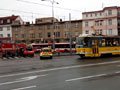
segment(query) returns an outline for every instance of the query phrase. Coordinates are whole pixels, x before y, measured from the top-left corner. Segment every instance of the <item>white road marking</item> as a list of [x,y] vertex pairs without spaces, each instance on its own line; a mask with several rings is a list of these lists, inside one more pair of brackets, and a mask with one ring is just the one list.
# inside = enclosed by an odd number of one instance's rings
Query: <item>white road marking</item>
[[30,87],[26,87],[15,89],[11,89],[14,90],[20,90],[33,88],[38,87],[36,86],[28,86]]
[[65,80],[67,82],[78,80],[88,79],[97,77],[106,76],[108,74],[98,74],[100,75],[96,75],[83,77],[73,79]]
[[116,65],[119,67],[120,67],[120,65]]
[[33,76],[26,77],[19,79],[18,79],[14,81],[2,83],[0,83],[0,86],[3,85],[11,84],[16,83],[27,81],[34,79],[36,79],[38,77],[46,76],[47,74],[43,75]]
[[79,65],[69,66],[56,68],[47,69],[34,71],[22,73],[13,74],[5,75],[0,76],[0,78],[3,77],[8,77],[22,75],[34,73],[36,73],[40,72],[38,73],[43,72],[52,71],[61,70],[74,68],[85,67],[97,65],[102,65],[109,64],[120,63],[120,61],[112,61],[110,62],[105,62],[93,64]]

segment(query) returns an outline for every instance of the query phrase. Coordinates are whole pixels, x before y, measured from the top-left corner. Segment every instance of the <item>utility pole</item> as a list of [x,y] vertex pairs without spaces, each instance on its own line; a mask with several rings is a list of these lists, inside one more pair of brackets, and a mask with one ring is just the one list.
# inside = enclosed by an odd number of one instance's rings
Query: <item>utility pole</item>
[[71,13],[69,13],[69,30],[70,42],[70,55],[72,55],[72,37],[71,24]]
[[55,27],[54,22],[55,22],[54,19],[54,4],[60,4],[54,0],[40,0],[43,1],[50,1],[52,5],[52,26],[53,24],[52,31],[52,38],[53,44],[52,44],[54,52],[55,50],[55,40],[54,29],[54,25]]

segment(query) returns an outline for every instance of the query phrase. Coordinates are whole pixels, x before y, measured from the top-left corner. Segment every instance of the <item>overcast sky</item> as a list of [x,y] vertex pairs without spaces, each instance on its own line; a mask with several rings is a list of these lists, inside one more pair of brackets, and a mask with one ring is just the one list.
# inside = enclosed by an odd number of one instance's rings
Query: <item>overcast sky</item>
[[[16,15],[20,15],[23,20],[26,21],[30,21],[30,22],[36,18],[47,17],[51,17],[52,15],[52,7],[49,7],[53,4],[48,0],[44,1],[38,0],[18,0],[20,1],[16,0],[1,0],[0,5],[0,15],[1,17],[5,16],[9,16],[13,14]],[[72,20],[77,20],[82,19],[82,12],[89,11],[93,11],[102,10],[102,7],[115,6],[120,6],[120,0],[56,0],[54,1],[59,2],[59,4],[55,4],[54,2],[54,16],[58,19],[68,20],[69,18],[69,13],[71,13],[71,16]]]

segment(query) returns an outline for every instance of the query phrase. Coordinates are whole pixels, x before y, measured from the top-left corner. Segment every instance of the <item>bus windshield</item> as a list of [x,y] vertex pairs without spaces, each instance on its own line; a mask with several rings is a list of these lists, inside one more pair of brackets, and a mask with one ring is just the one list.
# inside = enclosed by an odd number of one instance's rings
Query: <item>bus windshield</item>
[[90,45],[90,38],[88,37],[80,37],[76,39],[76,47],[79,48],[89,47]]

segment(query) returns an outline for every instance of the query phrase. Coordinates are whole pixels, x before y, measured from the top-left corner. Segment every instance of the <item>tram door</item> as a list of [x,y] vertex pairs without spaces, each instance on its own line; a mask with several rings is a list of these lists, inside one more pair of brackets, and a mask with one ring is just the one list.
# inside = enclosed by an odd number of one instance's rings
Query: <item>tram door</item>
[[98,44],[98,40],[92,40],[92,48],[93,56],[99,56],[99,51]]

